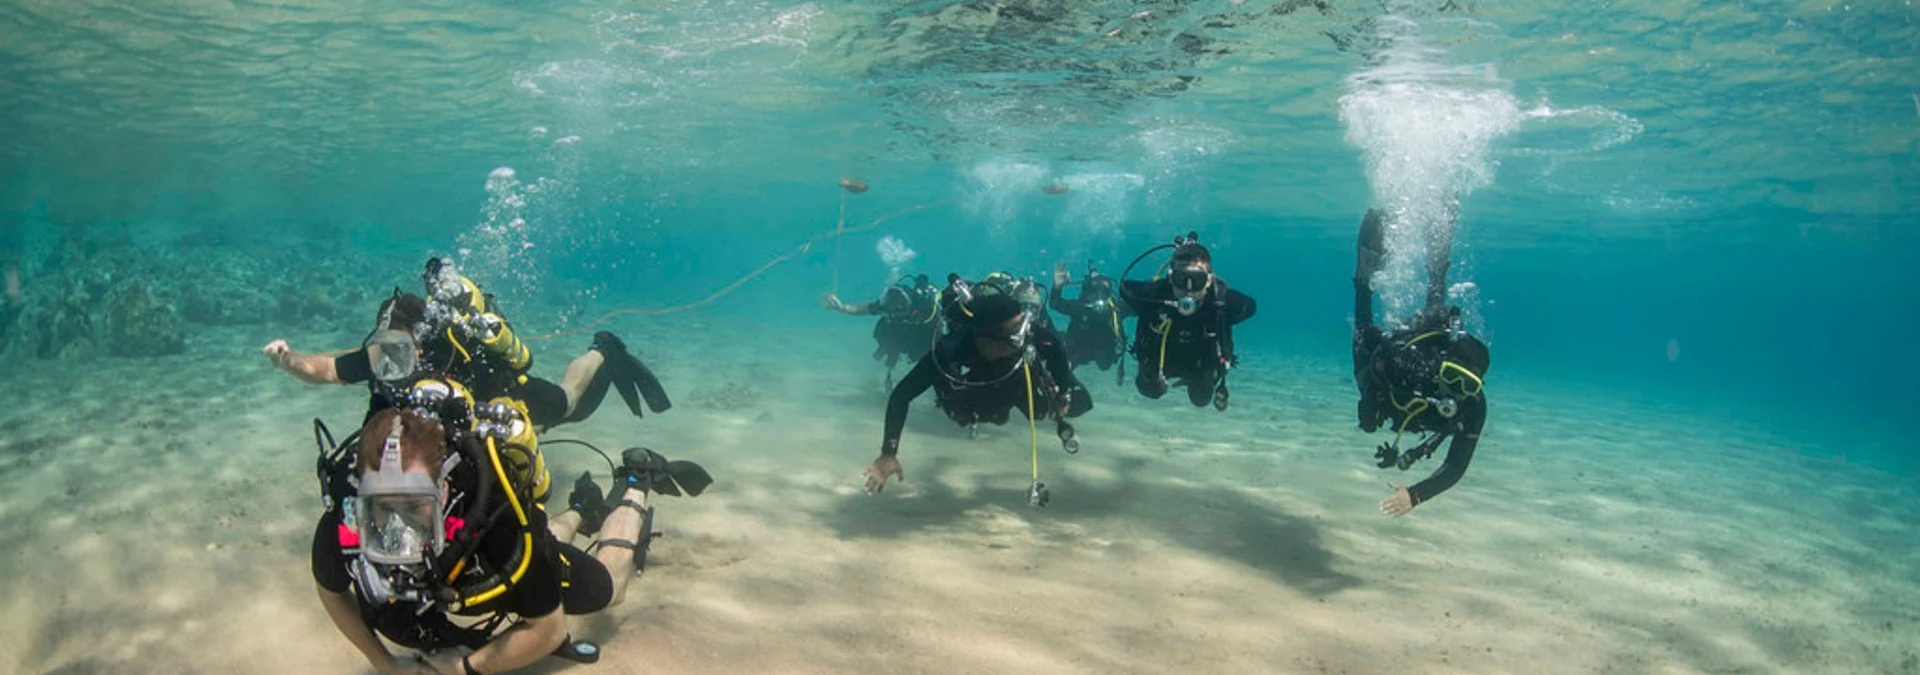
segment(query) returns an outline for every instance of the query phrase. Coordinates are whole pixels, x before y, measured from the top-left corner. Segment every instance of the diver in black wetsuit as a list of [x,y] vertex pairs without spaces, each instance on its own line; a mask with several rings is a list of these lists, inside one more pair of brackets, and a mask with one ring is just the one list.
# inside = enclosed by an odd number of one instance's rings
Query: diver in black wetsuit
[[[1082,282],[1078,300],[1067,300],[1063,289],[1072,283],[1065,263],[1055,266],[1050,304],[1051,309],[1069,317],[1068,328],[1064,335],[1065,348],[1071,364],[1076,367],[1086,363],[1093,363],[1102,370],[1108,370],[1121,361],[1127,346],[1121,323],[1126,313],[1114,297],[1112,279],[1091,268]],[[1118,377],[1124,378],[1125,369],[1123,364]]]
[[1257,305],[1251,297],[1234,290],[1212,272],[1210,252],[1197,241],[1197,235],[1190,234],[1153,250],[1174,248],[1166,277],[1148,281],[1121,280],[1121,297],[1137,316],[1133,349],[1137,362],[1136,388],[1144,396],[1157,400],[1169,390],[1169,377],[1181,380],[1194,407],[1211,404],[1218,410],[1227,409],[1229,395],[1225,380],[1229,371],[1237,362],[1233,339],[1233,326],[1253,316]]
[[1045,417],[1056,420],[1056,431],[1070,452],[1078,449],[1071,426],[1064,421],[1088,412],[1093,404],[1087,391],[1074,376],[1056,334],[1033,323],[1031,316],[1010,296],[998,293],[974,296],[968,285],[955,279],[953,329],[895,386],[888,404],[881,454],[865,472],[868,493],[880,492],[891,477],[905,478],[897,456],[900,439],[912,401],[931,387],[935,392],[938,406],[957,423],[967,427],[977,423],[1005,424],[1015,408],[1034,420]]
[[981,295],[997,293],[1007,295],[1016,300],[1032,321],[1033,325],[1055,330],[1052,318],[1045,306],[1046,293],[1036,281],[1029,277],[1017,277],[1005,271],[996,271],[986,276],[973,286],[973,291]]
[[[1386,332],[1373,323],[1371,277],[1382,268],[1384,256],[1384,212],[1371,208],[1362,219],[1355,273],[1355,328],[1353,338],[1353,360],[1360,397],[1358,405],[1359,427],[1371,433],[1385,423],[1396,433],[1394,442],[1381,444],[1375,452],[1379,467],[1406,470],[1416,461],[1431,456],[1442,442],[1452,438],[1441,466],[1431,476],[1409,487],[1394,484],[1395,494],[1382,501],[1380,510],[1390,516],[1402,515],[1455,485],[1463,477],[1475,451],[1488,411],[1482,381],[1490,365],[1490,354],[1485,344],[1462,330],[1458,307],[1445,305],[1445,282],[1451,254],[1451,226],[1429,250],[1426,303],[1411,324]],[[1402,434],[1429,434],[1416,447],[1403,451],[1397,445]]]
[[873,359],[885,359],[888,387],[892,386],[892,371],[901,357],[915,362],[927,353],[939,330],[939,292],[923,274],[904,279],[886,288],[878,300],[856,305],[846,305],[830,292],[822,298],[822,306],[830,310],[851,315],[880,315],[872,334],[876,344]]
[[540,428],[581,420],[595,411],[610,387],[618,391],[636,417],[642,415],[642,402],[656,414],[672,407],[663,386],[647,366],[631,354],[619,338],[606,330],[596,333],[590,350],[571,361],[560,384],[529,375],[533,357],[498,309],[493,296],[454,269],[450,260],[430,258],[422,277],[428,297],[395,291],[381,306],[375,327],[359,349],[315,354],[294,353],[284,339],[274,341],[262,349],[277,368],[309,384],[369,384],[372,394],[368,415],[394,406],[393,395],[423,376],[457,380],[482,401],[504,396],[522,402],[531,421]]

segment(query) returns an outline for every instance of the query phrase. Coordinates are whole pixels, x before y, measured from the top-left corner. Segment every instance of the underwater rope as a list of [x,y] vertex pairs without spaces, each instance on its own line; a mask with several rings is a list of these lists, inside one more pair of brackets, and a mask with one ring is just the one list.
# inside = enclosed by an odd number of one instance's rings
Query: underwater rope
[[884,215],[862,226],[851,228],[839,228],[814,235],[790,252],[776,257],[733,282],[696,301],[664,308],[650,309],[636,307],[610,311],[581,327],[533,336],[522,336],[522,340],[543,340],[585,334],[595,330],[616,316],[633,315],[646,317],[670,314],[695,309],[711,303],[731,293],[780,264],[810,252],[812,245],[830,237],[838,237],[877,229],[892,219],[945,204],[948,200],[945,199],[906,208]]

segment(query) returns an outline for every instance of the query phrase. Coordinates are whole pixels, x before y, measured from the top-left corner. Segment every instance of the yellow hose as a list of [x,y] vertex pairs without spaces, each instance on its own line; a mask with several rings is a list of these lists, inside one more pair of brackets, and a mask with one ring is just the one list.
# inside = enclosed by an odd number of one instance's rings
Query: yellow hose
[[1027,413],[1029,418],[1031,445],[1031,457],[1032,479],[1038,482],[1037,445],[1037,428],[1035,402],[1031,372],[1031,365],[1023,359],[1022,367],[1025,380],[1028,405]]

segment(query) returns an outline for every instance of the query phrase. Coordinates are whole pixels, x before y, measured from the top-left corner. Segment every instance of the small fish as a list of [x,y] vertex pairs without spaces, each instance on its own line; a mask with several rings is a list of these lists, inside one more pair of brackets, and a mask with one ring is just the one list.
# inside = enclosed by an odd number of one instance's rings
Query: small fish
[[10,304],[20,304],[22,297],[22,290],[19,270],[17,266],[13,266],[8,269],[5,279],[5,296]]
[[839,181],[839,185],[850,193],[857,194],[863,193],[869,189],[868,183],[850,178],[843,178]]
[[1044,187],[1043,190],[1047,195],[1060,195],[1066,193],[1070,189],[1065,185],[1056,183],[1054,184],[1050,184]]

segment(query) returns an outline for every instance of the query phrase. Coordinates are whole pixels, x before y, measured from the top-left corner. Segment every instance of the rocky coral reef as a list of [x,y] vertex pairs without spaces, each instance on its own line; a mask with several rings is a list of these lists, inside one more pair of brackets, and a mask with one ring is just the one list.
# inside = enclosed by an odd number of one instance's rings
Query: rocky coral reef
[[136,244],[123,228],[102,231],[69,225],[56,240],[38,252],[24,250],[18,262],[2,264],[10,276],[8,297],[0,298],[0,357],[52,359],[101,356],[142,357],[183,353],[194,325],[221,326],[268,324],[331,328],[368,322],[382,289],[368,280],[406,278],[397,270],[383,270],[371,260],[321,260],[298,247],[254,245],[197,246],[185,241],[166,247]]

